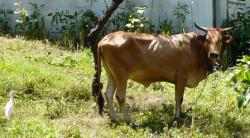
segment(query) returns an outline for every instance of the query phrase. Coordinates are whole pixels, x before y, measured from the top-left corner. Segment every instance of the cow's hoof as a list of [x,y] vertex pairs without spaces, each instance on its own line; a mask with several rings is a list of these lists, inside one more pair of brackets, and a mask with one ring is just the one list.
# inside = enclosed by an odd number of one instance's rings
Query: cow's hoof
[[188,117],[181,117],[179,118],[175,118],[175,120],[173,124],[179,127],[179,126],[186,125],[191,125],[192,121],[192,119]]
[[184,123],[185,121],[185,117],[175,117],[174,119],[175,121],[174,122],[178,124],[178,125]]
[[176,117],[176,121],[180,122],[184,122],[185,120],[185,118],[181,117],[177,118]]

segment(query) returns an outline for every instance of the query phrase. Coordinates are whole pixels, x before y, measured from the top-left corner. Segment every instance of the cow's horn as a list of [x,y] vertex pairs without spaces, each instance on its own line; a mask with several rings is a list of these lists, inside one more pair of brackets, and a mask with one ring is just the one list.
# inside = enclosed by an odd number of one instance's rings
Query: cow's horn
[[233,29],[233,27],[230,27],[226,28],[221,29],[224,31],[228,31],[232,29]]
[[194,23],[195,27],[205,32],[209,31],[206,29],[208,28],[198,26],[195,21]]

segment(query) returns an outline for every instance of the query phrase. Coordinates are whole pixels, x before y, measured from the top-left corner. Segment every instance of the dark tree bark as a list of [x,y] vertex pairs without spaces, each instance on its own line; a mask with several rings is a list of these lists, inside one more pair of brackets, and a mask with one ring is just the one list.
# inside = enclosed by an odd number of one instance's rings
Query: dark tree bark
[[100,82],[100,74],[98,71],[98,64],[97,49],[97,45],[100,40],[99,35],[99,34],[101,30],[104,26],[113,13],[119,6],[124,0],[112,0],[112,4],[111,5],[107,10],[104,16],[100,18],[100,19],[96,26],[92,29],[88,35],[88,40],[91,47],[91,48],[93,55],[95,66],[95,72],[92,84],[92,94],[94,97],[98,97],[97,101],[98,101],[99,110],[99,114],[103,115],[102,114],[104,105],[104,100],[101,92],[102,86],[102,85]]

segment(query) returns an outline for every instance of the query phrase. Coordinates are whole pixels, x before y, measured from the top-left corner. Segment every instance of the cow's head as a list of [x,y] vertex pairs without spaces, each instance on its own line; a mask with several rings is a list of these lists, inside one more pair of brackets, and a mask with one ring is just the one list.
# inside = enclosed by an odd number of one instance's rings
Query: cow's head
[[194,23],[195,27],[205,32],[205,35],[202,36],[203,41],[202,42],[205,47],[208,54],[208,58],[210,62],[210,63],[214,65],[216,63],[220,53],[223,41],[225,43],[230,43],[232,40],[232,36],[228,35],[225,34],[225,32],[230,30],[233,27],[227,28],[211,28],[201,27]]

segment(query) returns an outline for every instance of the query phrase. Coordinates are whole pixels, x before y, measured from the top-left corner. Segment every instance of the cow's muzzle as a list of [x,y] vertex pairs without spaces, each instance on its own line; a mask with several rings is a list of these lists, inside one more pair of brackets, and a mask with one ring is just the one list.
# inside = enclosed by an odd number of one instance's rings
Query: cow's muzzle
[[209,52],[208,57],[211,64],[214,65],[216,64],[219,57],[219,53],[217,52]]
[[215,52],[210,52],[208,56],[208,58],[218,59],[219,55],[219,53]]

